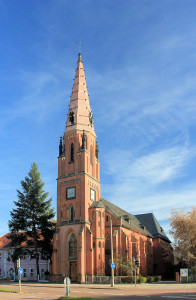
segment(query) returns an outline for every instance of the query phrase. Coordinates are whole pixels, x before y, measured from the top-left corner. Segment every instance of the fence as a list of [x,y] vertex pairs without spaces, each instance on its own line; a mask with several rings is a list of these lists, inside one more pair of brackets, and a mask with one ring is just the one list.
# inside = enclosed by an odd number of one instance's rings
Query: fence
[[49,278],[50,280],[50,282],[63,282],[64,280],[64,276],[61,274],[50,274]]
[[[85,278],[85,283],[89,283],[104,284],[110,284],[111,282],[111,276],[100,276],[90,275],[86,275]],[[114,278],[114,282],[115,284],[124,283],[134,283],[135,281],[135,277],[133,276],[115,276]],[[137,278],[137,282],[138,282],[140,277],[138,275]]]

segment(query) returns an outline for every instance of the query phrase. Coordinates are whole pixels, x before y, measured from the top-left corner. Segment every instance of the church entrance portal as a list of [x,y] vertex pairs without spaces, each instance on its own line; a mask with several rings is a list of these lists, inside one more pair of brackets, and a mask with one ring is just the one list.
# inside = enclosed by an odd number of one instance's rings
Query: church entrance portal
[[71,261],[70,264],[70,278],[71,282],[76,282],[77,280],[77,261]]
[[71,233],[70,237],[69,238],[69,276],[72,282],[76,282],[77,280],[77,241],[76,237],[74,233]]

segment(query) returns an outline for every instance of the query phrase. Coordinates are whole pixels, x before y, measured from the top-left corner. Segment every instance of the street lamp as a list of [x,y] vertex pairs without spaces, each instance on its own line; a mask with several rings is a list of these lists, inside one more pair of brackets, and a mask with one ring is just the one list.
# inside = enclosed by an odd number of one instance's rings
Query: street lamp
[[[138,244],[138,242],[131,242],[131,271],[132,269],[132,244]],[[135,266],[135,288],[136,286],[136,264]],[[135,257],[134,260],[135,262]],[[133,274],[133,273],[132,272],[132,274]]]
[[[113,263],[113,245],[112,230],[112,219],[110,215],[110,226],[111,240],[111,266]],[[111,267],[111,278],[112,276],[111,280],[112,278],[111,283],[111,287],[114,287],[114,268]]]
[[131,270],[132,268],[132,244],[138,244],[138,242],[130,242],[131,244]]
[[104,214],[107,215],[110,217],[110,229],[111,245],[111,287],[114,287],[114,268],[112,268],[113,262],[113,240],[112,236],[113,238],[112,231],[112,219],[111,215],[110,215],[106,213]]

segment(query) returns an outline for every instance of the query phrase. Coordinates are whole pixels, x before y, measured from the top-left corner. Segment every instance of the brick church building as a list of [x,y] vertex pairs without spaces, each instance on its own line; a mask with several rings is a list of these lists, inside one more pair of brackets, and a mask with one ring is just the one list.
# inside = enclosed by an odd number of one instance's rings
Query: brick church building
[[[89,100],[81,54],[79,52],[77,65],[65,128],[64,136],[60,138],[58,164],[57,193],[57,219],[56,232],[54,236],[54,245],[51,268],[51,276],[52,280],[61,280],[66,276],[70,277],[71,281],[84,282],[87,276],[93,277],[95,275],[110,275],[110,267],[109,262],[111,258],[111,229],[110,224],[112,224],[112,231],[113,251],[114,259],[118,255],[124,256],[130,259],[136,258],[139,262],[138,273],[145,275],[160,274],[164,275],[167,267],[167,262],[162,257],[163,248],[169,246],[170,242],[153,214],[149,214],[133,215],[116,206],[110,202],[101,198],[100,168],[98,144],[96,140],[96,135],[93,122],[93,116]],[[119,270],[115,267],[115,275],[118,275]]]

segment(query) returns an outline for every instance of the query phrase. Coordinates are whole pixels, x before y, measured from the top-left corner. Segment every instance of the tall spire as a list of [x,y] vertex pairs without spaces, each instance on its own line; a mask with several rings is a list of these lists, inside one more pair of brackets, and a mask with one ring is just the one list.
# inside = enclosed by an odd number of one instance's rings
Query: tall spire
[[82,130],[89,131],[93,134],[95,135],[94,127],[93,122],[93,116],[92,111],[90,105],[88,94],[86,83],[85,75],[83,65],[81,52],[80,54],[79,52],[78,57],[77,66],[74,81],[70,102],[67,119],[66,125],[65,132],[68,132],[74,130]]

